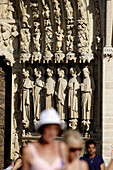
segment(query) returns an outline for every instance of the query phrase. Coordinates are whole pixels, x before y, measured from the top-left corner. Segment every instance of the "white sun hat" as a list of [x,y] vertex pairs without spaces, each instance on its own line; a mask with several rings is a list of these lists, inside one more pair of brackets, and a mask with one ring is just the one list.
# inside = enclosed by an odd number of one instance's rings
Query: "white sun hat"
[[39,122],[37,122],[35,126],[35,130],[38,131],[41,126],[49,124],[57,124],[61,126],[62,128],[62,125],[60,117],[58,114],[58,112],[53,108],[45,110],[40,113],[40,117]]

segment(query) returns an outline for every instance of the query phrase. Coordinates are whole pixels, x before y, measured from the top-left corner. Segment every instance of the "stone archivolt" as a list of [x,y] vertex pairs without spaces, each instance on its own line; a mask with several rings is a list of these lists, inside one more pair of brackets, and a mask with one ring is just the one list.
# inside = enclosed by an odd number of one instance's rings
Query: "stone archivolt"
[[[95,85],[92,72],[93,68],[94,51],[98,55],[98,50],[101,50],[101,41],[99,41],[101,35],[100,31],[99,8],[97,4],[95,4],[96,27],[97,29],[95,34],[96,38],[95,42],[88,43],[90,38],[89,31],[94,37],[94,33],[90,31],[90,23],[87,10],[88,8],[85,0],[81,1],[67,0],[37,0],[39,1],[32,0],[26,1],[28,0],[10,1],[4,0],[2,4],[0,1],[0,55],[5,56],[6,63],[11,65],[13,69],[13,77],[12,81],[15,87],[12,93],[14,106],[13,110],[12,141],[11,145],[12,147],[12,156],[14,160],[17,156],[19,151],[19,146],[22,145],[23,139],[34,135],[33,126],[39,119],[39,112],[46,108],[55,107],[58,111],[63,121],[69,122],[69,126],[74,129],[81,128],[84,136],[90,136],[89,130],[91,129],[91,124],[93,117],[93,113],[94,87]],[[94,50],[91,49],[91,43],[94,45]],[[15,12],[15,5],[18,10]],[[92,50],[92,53],[88,52]],[[16,99],[18,101],[17,105]]]

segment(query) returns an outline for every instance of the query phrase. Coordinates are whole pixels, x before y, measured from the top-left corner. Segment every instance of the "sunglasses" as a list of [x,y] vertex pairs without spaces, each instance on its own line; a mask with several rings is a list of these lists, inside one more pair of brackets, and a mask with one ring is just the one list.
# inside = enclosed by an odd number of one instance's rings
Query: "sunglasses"
[[83,149],[81,148],[70,148],[69,150],[70,152],[81,151]]

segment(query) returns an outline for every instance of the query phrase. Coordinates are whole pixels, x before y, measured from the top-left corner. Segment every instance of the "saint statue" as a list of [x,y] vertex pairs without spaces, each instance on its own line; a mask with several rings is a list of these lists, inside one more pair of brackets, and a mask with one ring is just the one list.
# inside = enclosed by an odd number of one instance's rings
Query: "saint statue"
[[46,87],[45,85],[46,91],[46,109],[48,109],[52,107],[54,107],[54,100],[55,86],[55,79],[53,75],[53,70],[49,68],[48,67],[47,72],[48,77],[46,81]]
[[69,92],[68,95],[68,105],[70,112],[70,118],[78,118],[78,91],[80,87],[77,77],[77,74],[75,69],[73,68],[71,68],[70,71],[72,77],[70,79],[68,85]]
[[93,118],[91,114],[91,110],[92,98],[92,93],[94,92],[95,86],[93,77],[90,76],[90,73],[88,68],[86,66],[83,70],[83,74],[84,78],[83,79],[83,83],[81,83],[82,99],[82,119],[85,120],[89,121],[89,120]]
[[34,92],[34,122],[39,119],[39,115],[41,111],[41,101],[42,103],[41,98],[41,92],[44,87],[44,79],[42,75],[42,71],[39,69],[38,71],[37,68],[34,69],[34,74],[36,77],[35,85]]
[[23,73],[24,77],[23,88],[23,104],[22,102],[23,110],[23,121],[22,121],[27,127],[29,125],[30,115],[30,108],[31,104],[30,97],[30,93],[32,92],[33,86],[33,79],[31,75],[30,74],[30,70],[24,70]]
[[59,69],[57,70],[58,72],[59,77],[57,83],[57,88],[56,92],[57,100],[57,107],[58,113],[59,113],[62,120],[66,119],[65,118],[65,102],[66,94],[67,80],[65,77],[65,74],[64,69],[57,68]]

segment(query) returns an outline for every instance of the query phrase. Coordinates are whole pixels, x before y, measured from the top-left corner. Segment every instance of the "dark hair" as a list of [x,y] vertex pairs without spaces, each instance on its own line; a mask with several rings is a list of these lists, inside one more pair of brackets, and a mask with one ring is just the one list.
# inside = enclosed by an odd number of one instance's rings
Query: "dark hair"
[[20,154],[22,157],[22,153],[24,146],[21,146],[20,149]]
[[10,158],[6,160],[6,167],[7,167],[12,164],[12,158],[11,160]]
[[87,150],[90,144],[94,144],[95,148],[96,146],[96,142],[93,140],[88,140],[86,143],[86,148]]

